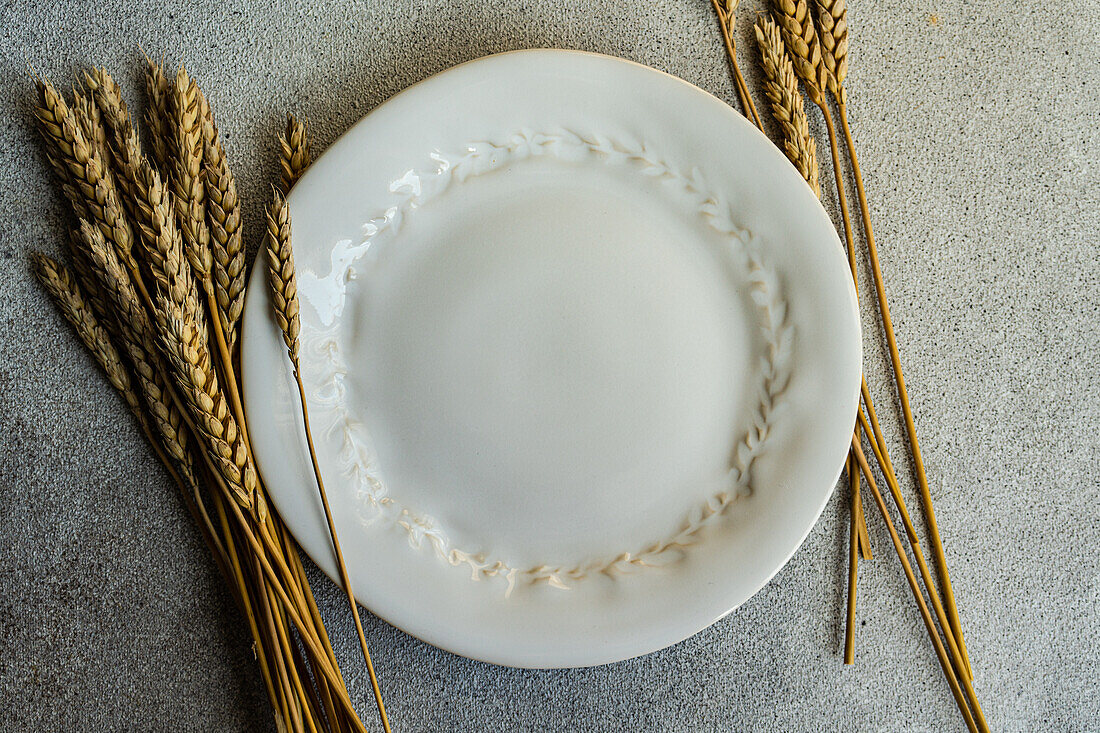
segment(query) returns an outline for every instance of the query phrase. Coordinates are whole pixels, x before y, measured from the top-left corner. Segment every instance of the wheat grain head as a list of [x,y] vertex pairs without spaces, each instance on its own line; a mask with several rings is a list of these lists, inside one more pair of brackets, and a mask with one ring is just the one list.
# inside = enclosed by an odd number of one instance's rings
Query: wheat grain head
[[802,98],[790,58],[787,53],[778,26],[767,17],[760,16],[754,27],[757,44],[760,49],[765,80],[765,92],[770,102],[774,117],[782,130],[784,151],[814,192],[820,198],[819,176],[816,155],[816,143],[810,132]]
[[275,319],[280,327],[292,363],[298,367],[300,321],[294,262],[290,236],[290,220],[285,198],[278,190],[273,193],[273,201],[268,210],[266,241],[268,269]]
[[285,196],[294,184],[312,162],[311,141],[306,122],[297,118],[292,114],[288,112],[285,133],[279,139],[281,154],[281,184],[280,189]]
[[172,143],[170,150],[173,190],[187,257],[195,276],[209,289],[213,285],[208,285],[212,264],[209,232],[205,215],[205,187],[203,181],[203,151],[200,121],[200,92],[197,84],[181,65],[170,93],[170,103]]
[[239,323],[243,308],[246,279],[246,267],[241,228],[241,209],[234,177],[228,165],[226,156],[210,105],[199,91],[200,121],[204,152],[205,182],[213,259],[213,277],[217,306],[226,331],[226,340],[231,352],[235,349],[239,331]]
[[848,31],[845,0],[816,0],[820,41],[823,61],[829,73],[827,81],[829,89],[841,104],[846,103],[846,93],[843,85],[848,69]]
[[73,110],[66,105],[62,97],[48,81],[37,80],[38,100],[35,111],[39,126],[52,149],[52,153],[67,172],[74,190],[79,192],[85,215],[99,227],[108,241],[114,246],[119,257],[131,269],[137,269],[132,251],[133,235],[105,159],[95,144],[89,143]]
[[121,344],[132,365],[139,388],[166,453],[176,461],[190,465],[187,431],[180,412],[168,391],[153,328],[147,311],[130,278],[111,247],[107,245],[98,229],[85,221],[81,225],[80,234],[100,281],[111,298],[118,317]]
[[828,82],[828,70],[822,59],[820,45],[809,9],[809,0],[773,0],[776,11],[776,20],[783,33],[783,39],[790,55],[795,72],[805,85],[807,93],[813,103],[819,105],[825,104],[823,94]]
[[197,328],[193,317],[179,305],[160,294],[156,310],[164,314],[163,320],[166,325],[160,332],[165,353],[172,367],[172,372],[193,421],[205,444],[203,448],[238,504],[249,511],[255,508],[256,491],[258,480],[242,434],[220,389],[205,337]]
[[158,171],[164,176],[171,176],[170,164],[171,136],[169,125],[170,116],[169,109],[170,85],[161,65],[147,56],[144,78],[147,97],[147,105],[144,117],[153,160]]
[[136,196],[133,186],[142,155],[140,143],[126,104],[122,97],[119,85],[103,68],[94,68],[85,73],[85,84],[91,91],[106,127],[109,131],[108,140],[112,159],[117,173],[116,182],[125,203],[133,214],[133,203]]

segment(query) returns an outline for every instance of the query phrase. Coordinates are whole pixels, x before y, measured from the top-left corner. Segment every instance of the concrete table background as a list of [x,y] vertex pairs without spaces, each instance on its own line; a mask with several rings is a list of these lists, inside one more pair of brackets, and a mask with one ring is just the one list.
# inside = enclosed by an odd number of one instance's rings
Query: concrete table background
[[[460,0],[456,2],[192,2],[173,8],[155,0],[7,1],[0,10],[0,354],[0,699],[5,730],[272,730],[246,633],[195,531],[125,411],[29,275],[28,251],[60,252],[66,222],[30,123],[29,64],[64,85],[83,64],[107,64],[138,108],[139,47],[191,67],[213,103],[241,189],[252,246],[275,167],[274,137],[287,109],[309,117],[319,150],[386,97],[433,73],[491,52],[529,47],[577,48],[622,56],[671,72],[728,100],[734,99],[711,9],[705,0]],[[894,317],[980,696],[994,730],[1095,730],[1100,709],[1100,561],[1100,391],[1097,380],[1100,309],[1100,107],[1094,93],[1100,82],[1100,7],[961,0],[853,2],[850,88],[852,120],[867,178]],[[847,508],[840,490],[791,564],[740,610],[688,641],[642,659],[587,670],[527,671],[488,666],[440,652],[368,616],[366,623],[393,720],[399,731],[596,730],[954,730],[962,727],[880,520],[868,506],[875,560],[861,565],[856,667],[841,666]],[[368,724],[375,720],[354,637],[337,588],[313,570],[311,576],[359,708]],[[867,371],[894,445],[899,446],[881,342],[872,334],[866,344]],[[749,31],[757,7],[746,1],[741,10],[740,50],[754,90],[758,89]],[[819,148],[824,189],[831,178],[827,149]]]

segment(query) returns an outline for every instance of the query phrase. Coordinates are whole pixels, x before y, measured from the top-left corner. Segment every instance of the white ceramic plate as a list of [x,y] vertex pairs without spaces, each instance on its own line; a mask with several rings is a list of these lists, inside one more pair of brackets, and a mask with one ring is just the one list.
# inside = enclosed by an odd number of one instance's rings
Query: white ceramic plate
[[[302,307],[302,360],[314,435],[356,596],[369,610],[425,641],[468,657],[511,666],[552,667],[605,664],[660,649],[703,629],[745,601],[782,567],[815,523],[840,472],[851,432],[860,374],[859,330],[854,295],[836,232],[817,200],[777,148],[727,105],[681,80],[636,64],[593,54],[545,50],[498,55],[456,67],[395,96],[358,123],[313,164],[289,197]],[[288,360],[269,312],[265,265],[259,264],[249,289],[243,342],[244,398],[260,470],[281,515],[307,552],[332,577],[336,569],[308,461]]]

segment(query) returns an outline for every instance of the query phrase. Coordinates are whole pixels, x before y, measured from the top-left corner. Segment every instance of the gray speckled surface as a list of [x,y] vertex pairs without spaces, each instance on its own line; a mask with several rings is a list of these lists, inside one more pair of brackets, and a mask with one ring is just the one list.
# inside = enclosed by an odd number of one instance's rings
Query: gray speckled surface
[[[62,83],[82,63],[106,64],[135,100],[139,50],[189,63],[215,105],[255,233],[263,193],[274,172],[272,138],[287,108],[309,116],[320,148],[389,95],[430,74],[490,52],[527,47],[579,48],[622,56],[674,73],[729,100],[733,96],[708,3],[703,0],[483,0],[341,3],[198,0],[177,6],[152,0],[6,1],[0,8],[0,348],[0,692],[5,730],[269,730],[272,726],[242,626],[188,520],[125,412],[28,275],[29,250],[60,251],[64,220],[29,123],[28,63]],[[853,2],[851,109],[871,197],[895,322],[980,695],[994,730],[1094,730],[1100,709],[1100,559],[1100,392],[1096,375],[1100,360],[1100,107],[1094,93],[1100,82],[1100,6],[1086,2],[1072,18],[1056,5],[990,0]],[[862,566],[856,667],[840,665],[847,513],[839,493],[790,565],[738,612],[682,644],[639,660],[586,670],[538,672],[493,667],[449,656],[369,617],[367,627],[396,727],[399,731],[608,730],[954,730],[962,727],[880,521],[870,521],[876,559]],[[312,577],[360,709],[371,720],[367,689],[338,589],[314,571]],[[887,386],[881,343],[867,344],[868,380],[880,396]],[[743,58],[750,69],[748,34],[754,3],[744,3],[741,26]],[[899,437],[885,396],[879,397],[892,441]]]

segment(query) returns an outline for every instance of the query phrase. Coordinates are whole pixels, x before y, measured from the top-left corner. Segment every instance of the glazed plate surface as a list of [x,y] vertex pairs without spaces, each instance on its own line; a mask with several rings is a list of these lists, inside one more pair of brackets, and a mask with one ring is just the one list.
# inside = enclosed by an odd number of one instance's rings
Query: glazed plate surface
[[[395,96],[359,122],[311,166],[289,197],[302,315],[302,365],[313,434],[356,597],[372,612],[429,643],[475,659],[521,667],[584,666],[612,662],[664,648],[706,627],[744,602],[778,571],[803,541],[831,493],[846,455],[860,383],[860,339],[855,299],[840,242],[823,208],[780,151],[734,110],[694,86],[649,68],[609,57],[566,51],[525,51],[489,57],[451,69]],[[242,348],[245,400],[258,466],[280,514],[309,555],[333,578],[335,565],[311,469],[289,363],[271,313],[263,262],[249,287]]]

